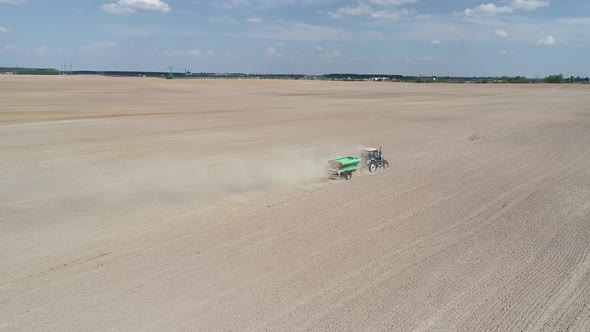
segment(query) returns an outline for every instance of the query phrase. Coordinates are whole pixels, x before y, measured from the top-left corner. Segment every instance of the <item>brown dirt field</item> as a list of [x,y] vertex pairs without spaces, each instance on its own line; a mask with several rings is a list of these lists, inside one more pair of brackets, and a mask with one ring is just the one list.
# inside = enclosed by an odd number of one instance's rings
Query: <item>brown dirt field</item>
[[[469,85],[319,82],[315,81],[161,80],[157,79],[77,77],[71,82],[57,77],[0,77],[0,330],[327,330],[452,331],[590,330],[590,85]],[[393,167],[372,175],[356,174],[351,181],[326,181],[323,172],[329,158],[356,153],[365,145],[382,147]]]

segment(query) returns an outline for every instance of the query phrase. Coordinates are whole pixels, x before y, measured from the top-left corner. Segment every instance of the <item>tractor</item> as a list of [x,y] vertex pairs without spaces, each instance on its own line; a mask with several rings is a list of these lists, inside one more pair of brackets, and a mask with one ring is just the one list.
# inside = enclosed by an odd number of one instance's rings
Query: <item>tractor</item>
[[381,148],[377,149],[373,148],[366,148],[361,151],[361,157],[365,166],[371,173],[375,172],[379,168],[385,169],[389,168],[389,161],[385,160],[382,154]]

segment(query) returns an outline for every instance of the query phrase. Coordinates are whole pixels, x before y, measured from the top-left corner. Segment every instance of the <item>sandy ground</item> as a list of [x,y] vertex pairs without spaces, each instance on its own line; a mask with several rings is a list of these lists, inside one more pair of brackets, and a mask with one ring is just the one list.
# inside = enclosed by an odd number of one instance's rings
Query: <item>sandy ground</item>
[[[54,77],[0,77],[0,330],[283,330],[551,331],[590,330],[590,86],[462,85],[277,81],[168,81],[160,79],[79,77],[70,82]],[[358,153],[361,146],[381,146],[393,167],[372,175],[356,174],[351,181],[325,181],[323,171],[329,158]]]

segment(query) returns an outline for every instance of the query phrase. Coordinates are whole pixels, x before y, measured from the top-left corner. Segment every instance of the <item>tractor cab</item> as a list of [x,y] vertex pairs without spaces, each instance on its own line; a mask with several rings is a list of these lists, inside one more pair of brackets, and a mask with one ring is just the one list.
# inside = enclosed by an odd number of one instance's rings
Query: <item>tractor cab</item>
[[381,160],[382,158],[381,150],[380,149],[370,148],[366,148],[361,151],[361,155],[364,160]]
[[372,173],[376,171],[379,168],[386,168],[390,167],[388,161],[384,159],[382,153],[381,148],[378,149],[374,148],[366,148],[361,151],[361,156],[366,168]]

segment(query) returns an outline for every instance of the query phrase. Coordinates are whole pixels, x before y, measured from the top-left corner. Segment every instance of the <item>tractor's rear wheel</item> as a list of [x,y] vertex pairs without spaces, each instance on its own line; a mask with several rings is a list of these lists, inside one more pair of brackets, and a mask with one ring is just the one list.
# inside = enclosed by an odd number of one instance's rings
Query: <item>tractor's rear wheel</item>
[[368,168],[371,173],[375,172],[377,169],[377,164],[373,161],[369,163]]
[[346,180],[350,180],[352,177],[352,172],[346,172],[345,177]]

